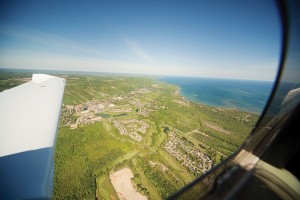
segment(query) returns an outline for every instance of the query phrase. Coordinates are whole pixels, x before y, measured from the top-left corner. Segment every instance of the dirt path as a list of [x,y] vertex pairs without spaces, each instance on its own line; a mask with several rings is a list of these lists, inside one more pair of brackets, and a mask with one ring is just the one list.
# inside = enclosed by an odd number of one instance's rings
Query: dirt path
[[210,122],[204,122],[206,126],[217,131],[227,134],[232,134],[230,132],[224,129],[220,126],[214,123]]

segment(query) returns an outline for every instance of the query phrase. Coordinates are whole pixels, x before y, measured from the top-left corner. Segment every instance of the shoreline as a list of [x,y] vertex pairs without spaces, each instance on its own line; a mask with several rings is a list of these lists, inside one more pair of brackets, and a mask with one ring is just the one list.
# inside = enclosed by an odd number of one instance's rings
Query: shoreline
[[[217,105],[208,104],[188,97],[189,96],[185,96],[182,94],[182,90],[180,86],[176,84],[167,82],[166,81],[162,81],[162,82],[176,86],[177,88],[174,94],[178,96],[188,103],[194,103],[201,106],[205,106],[212,107],[218,109],[233,110],[242,111],[240,112],[245,112],[257,115],[262,115],[260,114],[264,111],[263,110],[259,112],[255,112],[245,109],[243,109],[235,107],[229,107]],[[161,81],[160,79],[159,81]]]

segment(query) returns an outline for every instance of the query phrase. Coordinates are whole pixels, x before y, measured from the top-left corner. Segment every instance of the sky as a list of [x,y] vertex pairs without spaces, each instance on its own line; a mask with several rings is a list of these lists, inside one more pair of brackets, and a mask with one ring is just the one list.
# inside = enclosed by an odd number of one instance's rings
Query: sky
[[30,1],[7,1],[0,2],[0,68],[37,69],[107,72],[206,77],[246,79],[257,80],[274,80],[276,75],[281,51],[281,28],[278,11],[273,1],[269,0],[220,1],[212,0],[181,1],[175,0],[169,1],[165,0],[153,1],[141,0],[79,1]]

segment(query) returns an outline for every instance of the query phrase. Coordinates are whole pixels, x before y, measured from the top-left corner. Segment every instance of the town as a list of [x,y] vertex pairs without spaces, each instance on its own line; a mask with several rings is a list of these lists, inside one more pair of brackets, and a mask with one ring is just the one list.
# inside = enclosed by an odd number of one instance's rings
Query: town
[[[121,135],[125,135],[134,140],[140,143],[143,139],[143,136],[146,134],[149,124],[142,120],[137,119],[138,114],[146,118],[150,112],[158,110],[168,109],[169,106],[161,105],[152,99],[147,98],[144,94],[148,94],[152,92],[151,90],[143,88],[131,91],[127,95],[110,97],[102,101],[98,101],[94,100],[72,106],[73,105],[65,105],[63,109],[63,122],[72,129],[76,129],[80,125],[86,125],[107,119],[111,122]],[[195,175],[197,176],[202,174],[211,169],[213,165],[213,163],[207,155],[190,144],[189,142],[178,137],[175,130],[168,133],[168,139],[163,148],[180,163]],[[181,100],[175,100],[176,103],[184,105],[188,105],[183,97]],[[179,94],[178,88],[176,92],[178,96]],[[152,86],[156,88],[157,84]]]
[[131,119],[129,120],[117,120],[113,121],[113,122],[115,126],[119,131],[120,134],[123,135],[127,135],[131,138],[139,142],[144,138],[137,132],[144,134],[145,134],[147,129],[149,126],[146,122],[135,119]]
[[[117,96],[103,99],[102,101],[96,100],[89,101],[75,105],[63,105],[62,112],[62,121],[65,125],[75,129],[81,124],[85,125],[94,123],[95,122],[103,120],[103,118],[112,118],[121,117],[129,114],[133,114],[140,115],[144,117],[149,116],[149,113],[157,110],[164,109],[168,109],[168,107],[163,105],[157,105],[160,103],[146,97],[142,94],[147,94],[153,92],[149,90],[144,88],[140,88],[142,89],[132,91],[125,95],[121,96]],[[134,133],[132,134],[138,136],[135,138],[141,138]],[[153,87],[157,87],[154,84]]]
[[178,162],[179,162],[193,173],[196,175],[199,175],[204,173],[212,168],[212,162],[208,156],[200,151],[200,150],[192,146],[189,142],[179,138],[174,131],[168,133],[168,141],[165,145],[164,147],[168,153],[175,157]]

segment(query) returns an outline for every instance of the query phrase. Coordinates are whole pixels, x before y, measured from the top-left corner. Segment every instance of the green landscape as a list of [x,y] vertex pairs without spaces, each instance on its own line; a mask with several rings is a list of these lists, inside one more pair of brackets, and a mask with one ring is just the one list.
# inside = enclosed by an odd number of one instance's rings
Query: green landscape
[[[239,110],[213,107],[191,102],[181,96],[178,86],[162,82],[157,79],[148,77],[112,76],[85,76],[70,75],[61,77],[67,79],[65,90],[56,145],[55,157],[54,186],[53,199],[119,199],[118,193],[111,180],[112,175],[122,169],[126,168],[130,169],[133,175],[131,181],[137,192],[149,199],[164,199],[209,170],[237,150],[244,141],[253,128],[259,115]],[[13,87],[27,81],[31,77],[5,74],[1,76],[0,86],[1,90]]]

